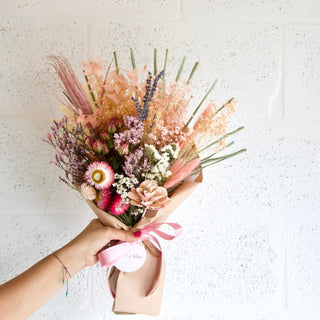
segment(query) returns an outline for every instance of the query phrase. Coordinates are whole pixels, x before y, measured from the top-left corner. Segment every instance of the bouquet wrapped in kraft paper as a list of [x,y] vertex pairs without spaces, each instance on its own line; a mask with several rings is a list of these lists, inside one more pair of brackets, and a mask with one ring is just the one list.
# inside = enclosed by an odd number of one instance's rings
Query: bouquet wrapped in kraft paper
[[[114,69],[111,63],[105,67],[103,59],[91,59],[87,62],[82,62],[84,82],[80,83],[67,59],[59,56],[50,56],[50,62],[63,84],[63,93],[59,99],[60,109],[64,115],[62,119],[53,121],[50,132],[44,140],[54,147],[56,153],[53,162],[65,172],[59,179],[80,193],[103,224],[113,228],[138,231],[142,234],[135,243],[124,242],[112,243],[98,254],[99,262],[108,270],[109,278],[107,285],[115,298],[113,311],[117,313],[143,313],[155,315],[159,314],[163,287],[165,264],[162,258],[161,239],[172,240],[181,233],[181,225],[165,222],[168,217],[202,180],[203,169],[224,160],[244,152],[245,148],[228,154],[224,151],[233,145],[233,141],[227,143],[228,138],[244,127],[227,132],[227,124],[234,111],[235,99],[231,98],[219,107],[211,100],[203,107],[204,103],[216,85],[215,80],[198,104],[192,107],[194,87],[191,80],[198,66],[198,61],[194,66],[189,75],[181,80],[185,61],[184,57],[174,80],[170,81],[166,78],[168,49],[165,53],[163,70],[158,72],[157,50],[154,50],[154,60],[153,73],[147,71],[147,67],[137,68],[132,50],[130,50],[132,70],[125,70],[119,67],[116,53],[114,51]],[[174,230],[174,235],[165,232],[162,227],[169,227]]]
[[[162,252],[149,241],[144,242],[146,250],[146,260],[140,269],[134,272],[122,272],[113,266],[108,279],[110,288],[114,295],[114,299],[113,312],[118,314],[135,313],[158,315],[160,314],[163,291],[165,276],[165,262],[162,257]],[[159,210],[148,210],[143,218],[134,226],[134,230],[139,230],[152,223],[161,223],[166,221],[168,217],[195,189],[202,181],[202,173],[200,172],[197,178],[193,181],[183,183],[174,193],[170,198],[171,200],[167,206]],[[114,217],[108,214],[97,207],[94,202],[86,200],[89,206],[104,225],[118,229],[129,230],[129,227]]]

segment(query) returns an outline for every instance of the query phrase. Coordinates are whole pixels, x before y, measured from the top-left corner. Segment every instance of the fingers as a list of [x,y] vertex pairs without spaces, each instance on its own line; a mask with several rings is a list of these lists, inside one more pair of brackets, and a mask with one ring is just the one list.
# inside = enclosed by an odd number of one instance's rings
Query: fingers
[[109,240],[119,240],[127,242],[132,242],[137,240],[137,238],[133,236],[133,232],[126,231],[122,230],[115,229],[110,227],[104,227],[104,229]]
[[100,221],[99,219],[92,219],[89,224],[90,225],[96,227],[102,227],[103,225]]

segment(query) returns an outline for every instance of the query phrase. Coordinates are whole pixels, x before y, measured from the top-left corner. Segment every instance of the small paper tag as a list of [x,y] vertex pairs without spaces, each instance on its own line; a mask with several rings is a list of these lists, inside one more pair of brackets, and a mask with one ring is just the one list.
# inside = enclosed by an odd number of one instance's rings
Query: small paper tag
[[126,255],[121,258],[115,265],[116,268],[121,271],[126,272],[133,272],[141,268],[144,263],[146,259],[146,251],[143,244],[139,243],[132,247],[132,248],[130,252]]

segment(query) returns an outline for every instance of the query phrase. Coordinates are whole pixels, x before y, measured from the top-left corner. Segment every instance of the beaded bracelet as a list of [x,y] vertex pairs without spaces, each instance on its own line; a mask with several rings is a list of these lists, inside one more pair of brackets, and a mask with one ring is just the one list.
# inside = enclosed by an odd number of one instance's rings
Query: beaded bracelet
[[63,268],[63,277],[62,282],[64,285],[65,281],[65,274],[66,276],[66,281],[67,285],[66,292],[66,298],[68,295],[68,291],[69,287],[68,285],[69,281],[69,277],[71,280],[71,276],[67,268],[64,264],[58,257],[55,253],[52,253],[52,257],[53,255],[61,264]]

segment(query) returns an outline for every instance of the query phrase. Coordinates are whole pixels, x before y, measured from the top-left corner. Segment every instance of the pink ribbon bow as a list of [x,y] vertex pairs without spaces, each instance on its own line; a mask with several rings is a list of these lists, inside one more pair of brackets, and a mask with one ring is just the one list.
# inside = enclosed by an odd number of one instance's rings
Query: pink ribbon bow
[[[113,297],[115,297],[115,293],[111,289],[109,285],[108,279],[109,269],[117,263],[121,259],[129,253],[135,245],[145,241],[150,241],[156,244],[158,248],[155,248],[161,253],[162,251],[161,246],[157,238],[153,235],[151,233],[155,234],[159,237],[165,240],[172,240],[178,236],[182,233],[182,228],[179,224],[173,223],[152,223],[139,230],[142,232],[138,240],[137,241],[131,242],[120,242],[116,245],[108,248],[102,251],[98,255],[98,259],[100,263],[103,267],[107,269],[107,286]],[[170,226],[175,232],[175,235],[171,235],[165,232],[158,230],[157,228],[164,225]],[[151,290],[153,291],[147,294],[151,294],[154,290]]]

